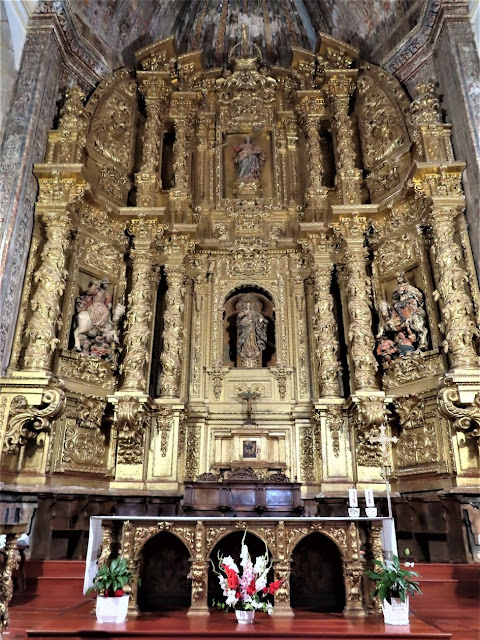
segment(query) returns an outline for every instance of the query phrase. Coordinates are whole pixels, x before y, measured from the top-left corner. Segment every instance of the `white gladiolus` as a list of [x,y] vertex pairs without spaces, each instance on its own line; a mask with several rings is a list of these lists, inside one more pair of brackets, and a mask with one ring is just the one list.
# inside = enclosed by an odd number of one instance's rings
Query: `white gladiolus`
[[273,605],[269,602],[267,602],[266,609],[266,611],[268,615],[272,615],[273,613]]
[[234,570],[237,574],[238,575],[239,574],[239,570],[236,564],[231,556],[226,556],[228,557],[223,558],[222,564],[229,568],[230,569]]
[[235,590],[227,590],[226,597],[226,604],[227,606],[231,606],[233,607],[237,603],[238,599],[236,596],[236,594]]
[[264,571],[257,579],[255,583],[255,589],[257,592],[263,589],[267,584],[267,571]]
[[248,561],[249,557],[248,547],[243,543],[242,542],[240,556],[241,560],[240,564],[242,567],[246,567],[245,566]]
[[256,558],[254,567],[254,571],[255,575],[260,576],[264,571],[266,567],[267,563],[267,559],[265,555]]

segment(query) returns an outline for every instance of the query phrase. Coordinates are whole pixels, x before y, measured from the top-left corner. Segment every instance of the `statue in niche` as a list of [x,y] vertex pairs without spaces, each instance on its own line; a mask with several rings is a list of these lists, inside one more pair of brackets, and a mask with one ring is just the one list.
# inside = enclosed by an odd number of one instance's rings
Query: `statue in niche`
[[258,299],[245,296],[240,299],[238,306],[239,310],[236,320],[237,340],[237,355],[241,360],[242,366],[253,368],[257,366],[260,357],[267,344],[267,330],[268,320],[255,308],[261,305]]
[[76,313],[74,317],[74,350],[84,355],[92,356],[109,361],[114,360],[115,352],[115,345],[119,343],[117,328],[120,320],[124,314],[125,308],[122,304],[118,304],[112,314],[112,296],[108,292],[108,279],[104,278],[100,281],[91,281],[87,291],[76,299]]
[[392,302],[391,306],[385,299],[378,302],[379,330],[376,336],[377,344],[376,352],[387,368],[396,357],[409,355],[428,348],[428,339],[427,316],[424,307],[423,294],[419,289],[409,283],[403,274],[397,277],[397,284],[392,294]]
[[259,147],[254,145],[250,136],[246,136],[243,143],[237,146],[233,146],[233,150],[235,154],[233,161],[238,170],[238,180],[241,182],[249,182],[258,181],[260,177],[260,171],[266,159],[266,153]]

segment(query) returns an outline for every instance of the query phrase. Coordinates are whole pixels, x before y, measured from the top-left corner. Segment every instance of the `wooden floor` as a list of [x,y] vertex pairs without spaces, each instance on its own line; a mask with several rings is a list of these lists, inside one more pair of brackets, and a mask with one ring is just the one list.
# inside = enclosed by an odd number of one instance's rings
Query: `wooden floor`
[[11,624],[3,640],[18,640],[26,638],[40,638],[44,640],[102,638],[110,640],[152,638],[171,640],[180,638],[225,640],[235,638],[284,640],[288,638],[332,640],[342,638],[350,640],[436,639],[465,640],[480,640],[479,601],[478,597],[480,567],[467,565],[423,565],[416,567],[423,576],[421,583],[424,594],[411,602],[414,613],[408,627],[385,626],[382,618],[348,619],[340,614],[321,614],[297,612],[294,619],[283,619],[257,614],[255,624],[251,626],[238,625],[233,615],[214,611],[209,618],[186,618],[185,612],[150,614],[144,614],[121,625],[98,625],[93,611],[94,602],[81,596],[84,562],[51,561],[43,563],[29,563],[27,589],[24,595],[15,595],[10,608]]

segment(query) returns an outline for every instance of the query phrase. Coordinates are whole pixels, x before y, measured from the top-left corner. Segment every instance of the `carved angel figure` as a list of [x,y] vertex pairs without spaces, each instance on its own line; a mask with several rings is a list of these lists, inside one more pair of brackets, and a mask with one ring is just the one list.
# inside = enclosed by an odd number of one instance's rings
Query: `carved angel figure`
[[254,366],[253,364],[259,357],[266,346],[267,340],[267,327],[268,321],[263,315],[254,309],[251,300],[247,300],[237,315],[236,323],[237,331],[237,353],[241,358],[243,363],[247,366]]
[[250,136],[245,136],[244,143],[237,146],[233,146],[233,150],[235,155],[233,160],[238,169],[238,179],[242,182],[251,182],[259,179],[260,175],[260,171],[266,159],[266,154],[261,148],[253,144]]
[[114,353],[114,345],[119,343],[117,330],[118,324],[125,311],[125,307],[118,303],[112,315],[112,297],[107,291],[108,279],[104,278],[100,282],[92,281],[86,292],[78,297],[76,301],[76,314],[74,318],[74,350],[86,355],[94,356],[112,361]]

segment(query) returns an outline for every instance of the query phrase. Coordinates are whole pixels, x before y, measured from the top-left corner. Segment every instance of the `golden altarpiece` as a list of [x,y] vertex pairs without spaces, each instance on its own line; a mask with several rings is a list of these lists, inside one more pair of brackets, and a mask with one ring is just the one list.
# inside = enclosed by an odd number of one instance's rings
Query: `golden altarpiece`
[[291,67],[265,68],[246,38],[231,51],[229,68],[203,68],[201,51],[178,55],[172,37],[137,52],[137,69],[115,71],[87,99],[77,87],[67,91],[56,129],[49,133],[45,162],[34,167],[39,186],[35,224],[10,368],[0,387],[0,441],[2,478],[10,489],[82,487],[83,494],[121,491],[136,495],[181,495],[185,482],[208,477],[220,479],[248,467],[257,478],[286,477],[299,482],[305,501],[318,494],[344,496],[349,486],[383,488],[382,459],[378,441],[382,424],[399,437],[389,460],[394,488],[404,491],[472,486],[478,480],[480,412],[476,342],[480,302],[463,210],[465,205],[461,182],[464,165],[453,157],[449,125],[443,123],[432,85],[422,85],[412,103],[395,78],[373,65],[360,62],[356,49],[322,34],[315,53],[293,48]]

